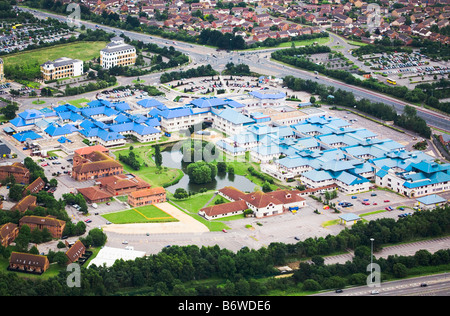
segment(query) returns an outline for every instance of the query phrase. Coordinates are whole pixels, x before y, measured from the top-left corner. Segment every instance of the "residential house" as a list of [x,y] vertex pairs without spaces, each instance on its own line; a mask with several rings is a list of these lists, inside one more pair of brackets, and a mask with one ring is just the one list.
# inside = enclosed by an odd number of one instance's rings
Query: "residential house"
[[18,236],[19,230],[17,225],[9,222],[2,225],[0,225],[0,245],[4,247],[8,247],[15,239]]
[[86,250],[86,248],[83,243],[79,240],[78,240],[67,250],[65,254],[68,260],[69,265],[71,263],[77,262],[79,258],[80,258],[85,254]]
[[41,274],[45,272],[49,267],[49,261],[47,257],[42,255],[37,255],[26,253],[12,252],[10,257],[8,269],[10,270],[27,272],[32,273]]

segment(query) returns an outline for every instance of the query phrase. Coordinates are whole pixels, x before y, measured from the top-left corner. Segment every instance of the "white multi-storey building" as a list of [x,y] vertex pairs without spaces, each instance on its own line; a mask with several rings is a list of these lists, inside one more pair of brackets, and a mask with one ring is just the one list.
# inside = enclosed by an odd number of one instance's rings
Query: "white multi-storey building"
[[134,65],[136,60],[136,49],[132,46],[125,43],[123,38],[117,36],[112,38],[110,43],[108,43],[106,47],[100,51],[100,64],[103,68],[107,69],[111,68],[115,66],[125,66]]

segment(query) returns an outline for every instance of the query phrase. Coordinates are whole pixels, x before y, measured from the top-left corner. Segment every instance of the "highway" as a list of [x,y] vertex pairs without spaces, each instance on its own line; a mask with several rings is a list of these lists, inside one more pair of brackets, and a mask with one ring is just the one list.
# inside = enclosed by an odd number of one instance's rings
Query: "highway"
[[[373,102],[382,102],[393,106],[400,115],[407,104],[415,107],[419,116],[427,122],[429,126],[450,132],[450,116],[412,105],[406,102],[375,92],[359,87],[353,86],[321,75],[317,76],[310,72],[282,65],[270,60],[270,54],[274,49],[258,50],[241,52],[233,51],[228,52],[222,51],[200,45],[170,40],[136,32],[123,30],[112,27],[85,21],[78,21],[87,28],[94,29],[98,28],[118,35],[123,34],[133,40],[141,41],[144,43],[154,43],[163,46],[173,46],[178,50],[190,56],[192,63],[184,69],[201,65],[209,64],[218,71],[223,70],[228,62],[247,64],[252,71],[266,75],[271,75],[280,78],[290,75],[303,79],[316,81],[321,84],[354,93],[356,99],[367,99]],[[49,17],[57,19],[61,21],[67,22],[67,17],[25,8],[20,9],[30,12],[37,17],[42,19]],[[329,34],[333,38],[332,42],[334,46],[339,40],[339,45],[344,47],[341,51],[348,57],[352,56],[347,51],[353,47],[341,38],[333,34]],[[159,80],[157,76],[153,74],[152,79]],[[130,78],[129,82],[136,78]]]
[[[343,293],[325,292],[311,296],[450,296],[450,274],[446,273],[440,274],[413,278],[387,282],[381,282],[380,287],[375,287],[363,286],[343,289]],[[372,291],[377,291],[379,294],[372,294]]]

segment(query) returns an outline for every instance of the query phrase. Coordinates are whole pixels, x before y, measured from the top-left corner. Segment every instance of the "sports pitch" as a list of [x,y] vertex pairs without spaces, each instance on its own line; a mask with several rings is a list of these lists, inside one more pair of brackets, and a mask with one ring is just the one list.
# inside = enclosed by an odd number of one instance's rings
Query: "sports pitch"
[[104,218],[112,223],[117,224],[144,223],[150,223],[173,222],[177,222],[178,220],[160,209],[153,205],[145,206],[134,208],[119,212],[102,215]]

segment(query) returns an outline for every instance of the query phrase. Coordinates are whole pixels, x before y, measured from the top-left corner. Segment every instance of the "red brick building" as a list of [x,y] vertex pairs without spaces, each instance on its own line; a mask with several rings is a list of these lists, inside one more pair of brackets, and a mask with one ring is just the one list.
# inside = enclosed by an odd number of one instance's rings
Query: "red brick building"
[[16,270],[25,272],[29,272],[41,274],[45,272],[49,267],[49,261],[47,257],[42,255],[35,255],[26,253],[12,252],[11,255],[8,268],[12,270]]
[[65,253],[68,259],[68,262],[69,264],[77,261],[86,251],[86,249],[83,243],[79,240],[75,243],[75,244],[71,246],[67,252]]
[[160,187],[146,189],[133,192],[128,195],[128,202],[131,206],[135,207],[165,202],[166,200],[166,192],[164,188]]
[[31,215],[33,216],[26,216],[22,217],[19,221],[19,229],[24,225],[29,226],[31,231],[32,231],[36,228],[42,231],[45,228],[50,232],[53,238],[61,238],[65,227],[66,223],[65,221],[59,220],[54,217],[49,215],[45,217],[37,216]]
[[123,174],[123,166],[118,162],[113,159],[104,152],[100,151],[93,151],[82,155],[75,153],[73,161],[72,177],[78,181],[83,181],[92,179],[96,179],[109,176]]
[[7,223],[0,226],[0,243],[3,247],[7,247],[8,246],[14,241],[17,236],[19,232],[18,226],[16,224],[12,223]]
[[29,184],[30,177],[30,173],[28,169],[21,163],[16,162],[11,165],[1,166],[0,167],[0,181],[4,181],[7,177],[14,176],[16,183]]

